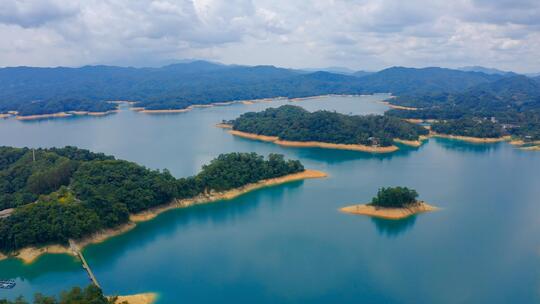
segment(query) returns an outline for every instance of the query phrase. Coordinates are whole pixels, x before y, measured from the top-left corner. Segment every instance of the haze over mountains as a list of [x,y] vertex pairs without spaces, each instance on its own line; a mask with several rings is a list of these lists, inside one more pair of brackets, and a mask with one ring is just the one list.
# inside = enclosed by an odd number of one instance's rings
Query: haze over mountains
[[468,71],[439,68],[416,68],[394,67],[375,72],[334,73],[326,71],[313,71],[297,70],[268,66],[250,66],[228,65],[203,61],[192,61],[155,68],[141,68],[106,66],[86,66],[78,68],[50,68],[12,67],[0,69],[0,112],[17,111],[23,115],[42,114],[77,110],[100,111],[107,110],[113,107],[105,101],[120,100],[136,101],[138,105],[150,109],[181,109],[193,104],[206,104],[216,102],[276,97],[302,97],[326,94],[357,94],[390,93],[400,96],[414,96],[439,93],[455,93],[483,84],[491,83],[506,77],[516,77],[514,73],[498,72],[485,69],[480,71]]

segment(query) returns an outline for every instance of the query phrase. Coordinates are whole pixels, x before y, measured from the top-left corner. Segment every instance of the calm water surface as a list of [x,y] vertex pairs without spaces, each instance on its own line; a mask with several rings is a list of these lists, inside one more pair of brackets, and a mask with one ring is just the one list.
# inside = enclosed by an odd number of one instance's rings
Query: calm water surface
[[[212,125],[224,119],[232,119],[242,113],[287,103],[277,102],[200,109],[180,114],[154,116],[125,111],[112,116],[26,122],[11,120],[0,121],[0,145],[41,147],[74,145],[137,162],[151,168],[168,168],[177,177],[195,174],[202,165],[221,153],[233,151],[254,151],[264,155],[275,152],[300,160],[309,168],[322,170],[330,174],[328,179],[310,180],[259,190],[230,201],[168,212],[149,222],[140,224],[131,232],[85,249],[84,253],[107,294],[127,294],[151,291],[161,294],[159,303],[217,303],[221,302],[256,303],[538,303],[540,297],[540,153],[520,151],[506,144],[476,145],[434,138],[419,149],[406,148],[392,155],[374,155],[360,152],[288,148],[234,137]],[[47,255],[28,266],[17,260],[0,261],[0,278],[17,278],[17,287],[10,291],[0,290],[0,298],[23,294],[29,296],[38,291],[50,294],[75,285],[86,285],[89,281],[77,261],[66,255]],[[402,221],[389,221],[342,214],[336,210],[347,204],[368,202],[380,186],[404,185],[418,189],[422,199],[442,208],[439,212],[419,215]],[[310,110],[329,109],[344,113],[382,113],[387,107],[377,102],[385,96],[329,97],[295,103]]]

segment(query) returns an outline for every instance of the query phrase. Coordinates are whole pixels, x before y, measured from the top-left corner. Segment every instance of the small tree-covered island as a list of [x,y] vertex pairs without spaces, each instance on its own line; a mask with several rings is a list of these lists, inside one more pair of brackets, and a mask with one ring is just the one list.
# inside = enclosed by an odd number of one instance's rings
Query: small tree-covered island
[[202,168],[201,172],[194,176],[176,179],[166,170],[151,170],[137,164],[102,154],[71,147],[43,149],[0,147],[0,259],[15,255],[28,263],[44,252],[57,253],[73,253],[67,245],[70,240],[80,247],[126,231],[138,221],[147,220],[166,210],[233,198],[249,191],[268,186],[304,179],[326,177],[323,172],[305,169],[298,160],[285,160],[282,155],[270,154],[267,159],[254,153],[232,153],[220,155]]
[[260,112],[252,112],[246,113],[234,120],[218,124],[218,127],[233,129],[229,131],[233,135],[246,138],[272,142],[282,146],[299,147],[314,147],[351,150],[379,153],[392,152],[398,150],[395,142],[418,147],[430,132],[426,128],[394,117],[378,115],[348,115],[327,111],[309,112],[299,106],[285,105],[278,108],[270,108]]
[[406,187],[384,187],[378,190],[377,196],[372,199],[371,203],[348,206],[340,209],[340,211],[347,213],[364,215],[381,218],[396,220],[405,218],[415,214],[437,210],[437,208],[419,200],[417,191]]

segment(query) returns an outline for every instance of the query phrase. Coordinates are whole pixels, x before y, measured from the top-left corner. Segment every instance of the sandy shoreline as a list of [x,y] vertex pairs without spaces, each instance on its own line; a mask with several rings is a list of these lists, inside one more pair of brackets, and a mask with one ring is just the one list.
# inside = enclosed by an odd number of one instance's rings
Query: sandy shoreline
[[519,149],[526,151],[540,151],[540,145],[536,145],[532,146],[520,147]]
[[418,140],[409,140],[397,139],[399,138],[394,139],[395,142],[403,144],[408,146],[415,147],[419,147],[425,143],[425,141],[430,137],[421,135]]
[[82,116],[86,115],[91,116],[103,116],[111,114],[118,112],[118,110],[109,110],[111,111],[99,112],[80,111],[76,111],[62,112],[49,114],[29,115],[17,115],[14,117],[18,120],[35,120],[51,118],[62,118],[76,116]]
[[405,110],[410,111],[414,111],[418,110],[418,108],[412,107],[401,106],[392,104],[390,102],[386,101],[380,101],[380,103],[384,104],[393,109]]
[[418,202],[418,203],[409,207],[405,208],[385,208],[375,207],[371,205],[366,204],[354,205],[341,208],[340,211],[345,213],[358,215],[362,215],[393,220],[397,220],[405,218],[410,216],[416,214],[438,210],[438,208],[428,204],[424,202]]
[[[397,151],[399,148],[394,145],[386,147],[381,147],[369,146],[357,144],[338,144],[321,142],[309,141],[304,142],[298,141],[291,141],[281,140],[275,136],[270,136],[260,135],[234,130],[230,130],[227,132],[233,135],[244,138],[268,142],[287,147],[321,148],[345,150],[357,151],[375,153],[388,153]],[[225,124],[218,124],[217,127],[223,128],[230,129],[229,125]]]
[[185,113],[197,108],[207,108],[219,106],[226,106],[234,104],[238,104],[251,105],[256,103],[265,102],[270,102],[276,100],[284,99],[284,97],[277,97],[273,98],[267,98],[247,100],[238,100],[234,101],[218,102],[207,104],[194,104],[182,109],[166,109],[150,110],[143,107],[133,107],[129,109],[140,113],[153,114],[160,114],[181,113]]
[[231,129],[234,127],[230,124],[223,123],[219,123],[215,125],[216,127],[226,129]]
[[514,139],[510,141],[509,144],[516,146],[521,150],[528,151],[540,151],[540,141],[526,141],[519,139]]
[[207,104],[194,104],[182,109],[168,109],[150,110],[143,107],[133,107],[129,109],[140,113],[153,114],[183,113],[190,111],[196,108],[206,108],[218,106],[224,106],[228,105],[237,104],[252,105],[257,103],[270,102],[277,100],[282,100],[287,99],[291,102],[296,102],[313,99],[327,97],[347,97],[364,96],[366,95],[343,94],[328,94],[324,95],[320,95],[304,97],[293,98],[281,97],[280,96],[276,97],[263,98],[259,99],[239,100],[222,102],[218,102]]
[[384,147],[369,146],[365,145],[355,144],[339,144],[320,142],[311,141],[307,142],[291,141],[278,140],[273,143],[283,146],[290,147],[313,147],[331,149],[348,150],[365,152],[376,153],[389,153],[397,151],[399,148],[395,145]]
[[121,296],[117,296],[117,299],[115,303],[119,304],[125,301],[126,301],[130,304],[150,304],[155,303],[155,302],[159,296],[155,293],[143,293],[139,294]]
[[[134,228],[136,223],[150,220],[154,218],[158,215],[169,210],[188,207],[201,204],[211,203],[224,200],[230,200],[246,193],[266,187],[274,186],[290,182],[308,179],[321,178],[327,177],[326,173],[315,170],[305,170],[305,171],[276,178],[264,180],[238,188],[222,192],[217,192],[202,194],[193,198],[179,200],[175,199],[171,203],[163,205],[135,214],[130,215],[130,222],[113,229],[103,230],[81,240],[76,240],[76,245],[81,249],[90,244],[94,244],[102,242],[110,238],[124,233]],[[8,258],[19,258],[26,264],[32,263],[40,256],[47,253],[58,254],[65,254],[74,255],[69,246],[55,245],[49,245],[37,248],[33,247],[22,248],[12,255],[6,256],[0,252],[0,260]]]
[[193,198],[180,200],[175,200],[169,204],[156,207],[130,216],[130,221],[137,223],[150,220],[162,213],[169,210],[179,208],[184,208],[201,204],[211,203],[224,200],[230,200],[244,194],[261,188],[278,185],[290,182],[301,180],[327,177],[326,173],[320,171],[308,169],[302,172],[271,179],[264,180],[256,183],[246,185],[242,187],[222,192],[218,192],[203,194]]
[[60,112],[58,113],[47,114],[33,115],[17,115],[15,118],[18,120],[32,120],[50,118],[58,118],[69,117],[73,115],[66,112]]
[[402,119],[405,121],[416,124],[420,124],[424,122],[424,120],[422,119],[418,119],[410,118],[408,119]]
[[486,138],[472,137],[466,136],[452,135],[442,134],[434,132],[430,132],[430,136],[435,137],[451,139],[459,140],[468,142],[473,143],[494,143],[506,141],[510,141],[511,140],[511,136],[506,136],[495,138]]

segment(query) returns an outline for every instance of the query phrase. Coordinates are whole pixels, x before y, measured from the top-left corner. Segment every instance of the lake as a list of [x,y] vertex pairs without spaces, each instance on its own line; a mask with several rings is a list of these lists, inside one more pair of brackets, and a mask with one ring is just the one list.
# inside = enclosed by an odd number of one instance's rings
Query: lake
[[[290,148],[234,137],[213,125],[224,119],[233,119],[242,113],[290,103],[286,99],[269,103],[243,104],[194,110],[186,113],[163,115],[147,115],[126,110],[107,117],[84,117],[26,122],[9,119],[0,121],[0,145],[44,147],[72,145],[109,154],[157,169],[167,168],[177,177],[193,175],[206,163],[221,153],[236,151],[253,151],[261,154],[280,153],[289,158],[300,159],[306,167],[328,172],[329,178],[302,181],[255,191],[233,200],[167,212],[125,234],[86,248],[84,253],[106,294],[160,293],[159,303],[218,303],[222,302],[251,303],[532,303],[540,301],[540,153],[522,151],[505,143],[489,144],[472,144],[445,139],[432,139],[418,149],[405,147],[396,153],[381,155],[350,151]],[[0,297],[30,296],[37,291],[50,295],[75,285],[88,285],[89,280],[76,259],[66,255],[45,255],[29,266],[15,259],[0,261],[0,278],[15,278],[18,285],[12,290],[0,290]],[[338,208],[351,204],[369,202],[380,186],[410,186],[418,191],[421,199],[442,209],[437,212],[422,214],[397,222],[339,213]],[[325,97],[293,103],[309,110],[326,109],[349,114],[383,113],[388,107],[378,102],[387,95],[354,97]]]

